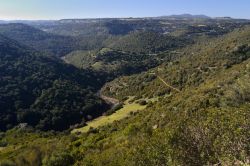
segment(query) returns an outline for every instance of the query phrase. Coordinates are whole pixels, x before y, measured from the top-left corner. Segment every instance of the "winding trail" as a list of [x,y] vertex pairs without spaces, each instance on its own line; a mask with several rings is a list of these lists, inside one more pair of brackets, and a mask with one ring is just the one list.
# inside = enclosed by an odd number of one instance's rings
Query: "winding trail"
[[178,89],[170,85],[159,76],[157,74],[157,78],[161,81],[168,87],[180,93],[181,91]]
[[149,74],[154,75],[162,82],[168,87],[178,92],[179,93],[180,93],[182,92],[178,89],[174,87],[169,84],[162,78],[156,73],[151,73]]

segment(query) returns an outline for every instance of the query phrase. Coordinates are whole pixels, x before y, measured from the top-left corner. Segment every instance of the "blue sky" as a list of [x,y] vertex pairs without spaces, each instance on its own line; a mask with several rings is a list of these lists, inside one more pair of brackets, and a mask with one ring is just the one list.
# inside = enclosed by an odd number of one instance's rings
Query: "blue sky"
[[237,18],[246,18],[250,19],[250,0],[0,0],[0,19],[8,20],[9,19],[52,19],[75,18],[92,18],[115,17],[136,17],[153,16],[157,16],[188,13],[193,14],[203,14],[214,17],[217,16],[229,16]]

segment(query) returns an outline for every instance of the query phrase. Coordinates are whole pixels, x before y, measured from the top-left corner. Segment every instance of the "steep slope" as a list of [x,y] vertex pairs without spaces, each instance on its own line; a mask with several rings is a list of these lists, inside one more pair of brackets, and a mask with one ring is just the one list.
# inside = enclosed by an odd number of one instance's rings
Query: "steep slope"
[[[143,112],[119,123],[114,124],[108,127],[99,129],[99,134],[94,134],[89,136],[89,140],[94,138],[102,140],[89,143],[89,147],[100,144],[105,147],[98,146],[82,152],[85,156],[80,163],[86,163],[90,162],[94,165],[101,165],[105,163],[110,163],[118,165],[211,165],[219,163],[222,165],[249,165],[249,130],[250,126],[249,119],[249,99],[250,85],[248,81],[250,77],[249,72],[250,61],[248,60],[242,63],[238,64],[214,77],[197,87],[186,89],[181,92],[168,97],[161,97],[157,103],[150,106]],[[92,152],[97,149],[102,149],[101,152]],[[81,138],[74,143],[83,141]],[[85,143],[79,149],[86,147]],[[111,132],[113,134],[106,134]]]
[[[120,93],[122,97],[128,93],[134,92],[143,94],[147,96],[154,96],[158,92],[163,93],[161,89],[165,87],[164,86],[159,79],[156,79],[155,75],[158,75],[171,85],[177,88],[181,89],[192,86],[193,87],[197,86],[203,83],[206,79],[214,77],[218,72],[222,71],[231,67],[236,64],[240,63],[249,58],[249,49],[250,51],[249,42],[249,27],[246,28],[238,29],[233,32],[226,35],[222,37],[217,38],[206,41],[202,40],[198,43],[192,46],[187,47],[174,52],[173,56],[177,56],[177,59],[171,59],[155,69],[143,74],[132,76],[132,78],[126,77],[119,79],[112,84],[116,85],[120,84],[116,82],[122,82],[131,86],[126,87],[120,86],[121,91],[116,88],[112,88],[115,93],[116,94]],[[170,89],[166,89],[166,93],[168,93]],[[129,89],[133,87],[133,90]],[[110,95],[113,93],[111,91]]]
[[14,41],[1,36],[0,37],[0,106],[1,110],[0,119],[0,129],[3,130],[10,128],[19,123],[27,123],[40,129],[47,130],[51,129],[60,130],[68,128],[71,125],[80,122],[89,115],[94,116],[100,115],[103,109],[98,109],[105,104],[94,94],[102,84],[102,76],[89,71],[81,71],[72,66],[65,64],[58,59],[41,55],[21,45]]
[[[168,63],[155,70],[152,70],[147,73],[120,79],[111,83],[111,86],[106,89],[107,93],[119,98],[127,96],[137,96],[138,99],[153,96],[158,98],[158,102],[149,104],[146,110],[114,124],[101,128],[94,133],[87,136],[80,137],[69,147],[73,152],[72,156],[79,156],[76,163],[79,165],[86,163],[90,163],[94,165],[102,165],[106,163],[117,165],[211,165],[220,163],[222,165],[249,165],[250,150],[249,147],[250,125],[249,121],[250,91],[250,60],[250,49],[249,45],[250,39],[250,28],[247,27],[229,34],[223,37],[216,39],[187,48],[185,56],[179,60],[170,65]],[[162,77],[170,84],[180,89],[180,93],[174,91],[165,86],[160,80],[155,77],[148,79],[150,74],[157,71],[158,69],[158,75]],[[166,92],[162,94],[154,93],[164,91],[166,88]],[[81,144],[81,146],[73,146]]]

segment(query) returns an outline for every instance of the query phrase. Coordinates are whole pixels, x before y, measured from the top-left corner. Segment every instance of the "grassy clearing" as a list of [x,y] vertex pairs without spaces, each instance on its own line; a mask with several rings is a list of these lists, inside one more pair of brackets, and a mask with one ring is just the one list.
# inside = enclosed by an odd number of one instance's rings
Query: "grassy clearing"
[[72,131],[73,133],[78,132],[87,132],[91,127],[96,128],[106,125],[125,118],[129,116],[131,112],[135,112],[137,111],[144,110],[146,107],[146,105],[142,106],[137,103],[134,102],[132,103],[127,102],[129,101],[134,97],[129,97],[129,99],[124,102],[124,104],[123,108],[122,108],[111,115],[107,116],[102,116],[87,123],[87,126],[86,126],[82,128],[76,129]]

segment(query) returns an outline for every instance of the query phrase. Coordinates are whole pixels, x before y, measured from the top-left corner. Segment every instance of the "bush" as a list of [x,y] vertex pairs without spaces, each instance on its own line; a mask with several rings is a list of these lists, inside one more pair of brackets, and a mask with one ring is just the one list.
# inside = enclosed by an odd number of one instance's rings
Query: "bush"
[[137,103],[140,103],[138,104],[142,106],[147,105],[147,101],[145,100],[141,100]]
[[98,129],[91,127],[90,126],[88,133],[87,131],[88,134],[93,133],[98,133],[100,131]]
[[111,109],[106,112],[107,117],[109,115],[110,115],[123,108],[123,103],[120,103],[116,105]]
[[68,166],[73,164],[74,162],[73,157],[67,152],[62,152],[54,154],[53,154],[50,158],[46,159],[43,160],[43,165],[48,166]]
[[16,166],[16,165],[13,161],[7,160],[2,160],[4,161],[0,161],[0,166]]
[[124,98],[123,96],[122,101],[125,101],[129,99],[129,97],[127,96],[125,97]]
[[8,143],[4,141],[0,141],[0,147],[5,147],[9,144]]

